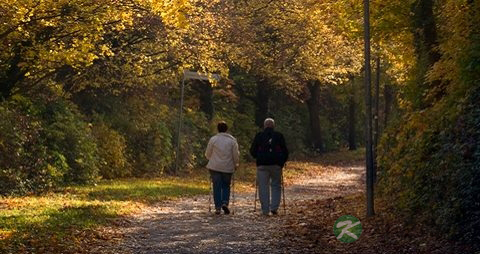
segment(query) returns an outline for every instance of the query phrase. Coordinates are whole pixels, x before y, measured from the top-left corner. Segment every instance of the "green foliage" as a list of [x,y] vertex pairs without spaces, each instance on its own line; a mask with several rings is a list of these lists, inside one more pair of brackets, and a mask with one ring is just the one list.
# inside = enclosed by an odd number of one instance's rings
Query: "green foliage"
[[184,116],[184,119],[182,127],[181,142],[181,150],[180,154],[181,158],[180,164],[183,169],[192,169],[193,167],[206,165],[207,161],[205,157],[205,150],[209,139],[211,135],[210,126],[209,122],[204,114],[196,111],[188,110],[187,111]]
[[[109,126],[111,130],[123,136],[125,144],[124,152],[127,159],[127,164],[131,166],[123,170],[117,169],[119,175],[126,170],[125,175],[138,176],[155,176],[170,172],[175,165],[175,148],[177,140],[178,120],[178,100],[168,101],[165,92],[171,98],[175,99],[177,95],[174,89],[147,89],[137,88],[116,95],[107,90],[96,90],[77,94],[74,99],[85,114],[93,115],[93,118]],[[188,171],[190,168],[206,164],[204,152],[210,134],[210,125],[205,115],[192,105],[186,104],[182,126],[180,157],[180,170]],[[187,98],[187,102],[197,95],[193,93],[192,98]]]
[[[354,124],[355,126],[356,143],[363,144],[364,129],[364,107],[362,97],[360,96],[364,91],[358,88],[362,87],[361,79],[356,79],[354,87],[351,87],[350,81],[344,84],[338,85],[325,85],[321,88],[320,99],[319,115],[321,132],[324,144],[324,151],[329,152],[335,151],[348,146],[348,137],[349,125]],[[354,123],[350,122],[349,115],[349,102],[352,93],[354,93],[354,102],[355,114],[353,119]],[[311,130],[307,129],[308,136],[311,136]],[[301,112],[301,109],[297,109],[296,112]],[[304,120],[305,125],[306,120]]]
[[[83,111],[87,114],[93,115],[93,119],[108,128],[109,135],[117,136],[115,148],[111,146],[99,148],[100,150],[111,149],[107,156],[111,158],[105,161],[111,164],[105,169],[113,173],[109,178],[120,176],[149,176],[160,175],[172,167],[174,160],[174,132],[177,128],[177,113],[162,101],[158,99],[163,97],[162,91],[138,89],[116,95],[104,90],[98,90],[76,95],[75,100]],[[97,139],[108,139],[104,134],[99,133]],[[114,164],[121,161],[121,165]]]
[[[199,51],[211,48],[212,44],[198,45],[187,40],[183,41],[183,37],[198,30],[193,26],[186,23],[197,24],[198,20],[186,20],[186,14],[195,11],[188,1],[177,1],[166,3],[155,1],[135,1],[123,0],[117,1],[63,0],[55,1],[13,0],[0,2],[1,15],[0,20],[0,97],[7,98],[18,92],[33,94],[46,88],[52,88],[61,95],[82,90],[88,87],[106,87],[121,82],[148,85],[162,83],[176,79],[173,74],[180,71],[186,52],[183,48],[191,46]],[[190,61],[184,65],[196,63],[201,66],[208,65],[218,67],[219,63],[212,63],[211,59],[199,57],[199,61]],[[178,63],[172,65],[173,60]]]
[[49,150],[43,135],[45,131],[41,119],[34,115],[38,109],[27,99],[23,97],[15,97],[12,101],[0,103],[0,194],[23,194],[33,192],[44,191],[56,186],[63,181],[64,174],[68,172],[69,168],[65,156],[60,152]]
[[99,163],[99,159],[97,146],[95,138],[92,134],[91,129],[91,124],[85,122],[84,118],[78,111],[75,105],[70,102],[59,99],[47,103],[40,115],[45,120],[45,128],[44,135],[48,149],[64,155],[68,164],[70,169],[64,176],[64,183],[79,183],[77,184],[92,183],[98,179]]
[[[253,104],[250,100],[241,95],[237,97],[229,93],[229,90],[220,88],[214,95],[214,105],[216,109],[215,116],[210,125],[208,135],[212,136],[217,133],[217,125],[218,121],[224,121],[228,124],[229,128],[228,132],[232,134],[236,138],[239,145],[239,149],[241,158],[246,159],[250,159],[249,151],[251,143],[255,134],[258,130],[255,124],[253,115],[255,106]],[[237,86],[240,88],[245,89],[244,83]],[[204,147],[207,147],[208,139],[204,142]],[[203,159],[204,155],[202,155]]]
[[99,121],[93,124],[93,135],[95,136],[98,150],[98,154],[100,158],[99,165],[99,173],[102,178],[107,179],[126,177],[131,175],[131,168],[127,158],[126,150],[127,148],[125,138],[120,134],[106,125],[105,123]]
[[12,100],[3,102],[0,108],[1,119],[0,124],[1,131],[0,142],[2,151],[0,161],[2,187],[1,194],[14,193],[22,194],[32,192],[41,192],[56,187],[61,184],[67,184],[74,183],[81,184],[94,182],[98,177],[99,156],[96,141],[91,132],[90,125],[84,121],[83,116],[77,111],[75,106],[65,100],[59,99],[52,101],[42,102],[38,100],[32,100],[19,96],[14,96]]
[[272,106],[273,110],[272,115],[275,119],[277,127],[276,128],[284,135],[288,149],[293,154],[302,154],[307,150],[306,143],[307,134],[309,130],[308,125],[308,112],[305,105],[285,97],[281,95],[277,95],[276,98],[272,102]]
[[[454,218],[459,222],[455,229],[464,234],[462,237],[469,241],[478,243],[478,236],[480,232],[478,225],[480,225],[480,214],[477,212],[480,211],[480,180],[480,150],[480,87],[477,80],[477,87],[472,90],[464,107],[462,115],[456,125],[454,130],[456,140],[453,144],[454,151],[462,155],[461,157],[457,155],[458,161],[454,161],[452,166],[456,169],[455,173],[457,176],[455,180],[454,195],[451,199],[455,205],[457,217]],[[447,226],[452,218],[444,217]]]
[[[239,145],[239,149],[241,157],[245,160],[250,159],[250,154],[249,149],[257,130],[258,130],[254,122],[254,118],[249,115],[245,114],[238,113],[231,115],[232,119],[231,132],[236,138]],[[216,125],[215,128],[216,130]]]
[[476,225],[480,220],[480,216],[473,211],[479,211],[480,185],[478,181],[480,160],[480,113],[479,109],[480,89],[471,92],[467,102],[452,108],[446,104],[431,112],[414,113],[410,116],[408,121],[389,130],[385,136],[379,149],[379,165],[383,169],[380,187],[381,194],[419,220],[430,220],[440,229],[452,235],[462,234],[465,239],[471,241],[478,232]]
[[134,174],[137,176],[157,176],[163,173],[168,166],[170,166],[174,159],[173,155],[172,134],[169,128],[166,127],[165,123],[158,119],[158,123],[154,123],[146,129],[134,132],[131,137],[128,138],[128,147],[130,156],[132,156],[132,164],[134,167]]
[[[400,208],[415,220],[424,220],[450,236],[458,237],[467,242],[478,245],[480,200],[480,167],[480,86],[478,72],[480,64],[479,58],[478,21],[480,17],[478,11],[479,3],[468,1],[444,1],[438,3],[433,18],[438,22],[439,38],[434,50],[439,59],[435,62],[426,63],[424,54],[429,52],[418,52],[417,67],[408,86],[399,88],[408,110],[406,114],[392,123],[379,148],[379,163],[382,175],[379,187],[382,195],[391,201],[390,203]],[[418,46],[427,43],[421,38],[416,38]]]

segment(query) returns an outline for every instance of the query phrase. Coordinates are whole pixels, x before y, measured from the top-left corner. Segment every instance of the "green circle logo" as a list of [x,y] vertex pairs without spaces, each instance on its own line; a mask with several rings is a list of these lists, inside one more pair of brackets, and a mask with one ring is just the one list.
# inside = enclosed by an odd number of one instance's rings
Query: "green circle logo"
[[356,241],[360,236],[362,232],[362,227],[359,219],[351,215],[345,215],[336,220],[334,224],[333,229],[335,235],[338,240],[345,243],[350,243]]

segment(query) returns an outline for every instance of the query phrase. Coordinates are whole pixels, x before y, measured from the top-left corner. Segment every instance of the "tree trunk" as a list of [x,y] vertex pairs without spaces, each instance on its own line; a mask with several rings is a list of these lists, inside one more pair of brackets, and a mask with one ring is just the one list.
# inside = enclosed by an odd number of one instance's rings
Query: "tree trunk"
[[349,150],[355,150],[357,149],[356,142],[356,118],[355,120],[356,112],[355,91],[355,80],[353,76],[351,79],[351,89],[349,99],[348,121],[348,138]]
[[0,75],[0,99],[7,99],[12,95],[12,91],[17,83],[24,79],[25,71],[23,71],[17,66],[21,61],[21,52],[20,47],[16,47],[14,51],[15,55],[10,62],[10,66],[3,77]]
[[[424,108],[429,106],[444,95],[446,85],[438,80],[427,82],[425,78],[427,73],[436,62],[440,60],[441,56],[437,49],[438,47],[438,36],[434,12],[435,0],[416,0],[413,4],[412,9],[413,15],[413,29],[415,50],[417,57],[417,67],[419,70],[419,77],[423,85],[424,89],[419,91],[418,97],[420,98],[418,108]],[[426,93],[428,97],[424,97]],[[435,87],[437,89],[431,89]]]
[[312,146],[314,150],[321,153],[325,151],[321,128],[320,123],[319,110],[320,112],[320,86],[319,82],[315,81],[308,84],[308,88],[310,92],[310,98],[306,101],[309,112],[310,119],[311,141]]
[[441,56],[436,49],[438,45],[438,36],[437,32],[435,19],[434,14],[434,0],[418,0],[413,3],[414,23],[414,27],[415,45],[417,52],[420,56],[425,54],[427,58],[427,62],[428,66],[431,66],[440,59]]
[[255,121],[256,125],[260,128],[264,128],[263,127],[264,120],[268,117],[269,109],[270,91],[267,82],[264,80],[257,82],[257,90],[255,102],[256,106],[255,113]]

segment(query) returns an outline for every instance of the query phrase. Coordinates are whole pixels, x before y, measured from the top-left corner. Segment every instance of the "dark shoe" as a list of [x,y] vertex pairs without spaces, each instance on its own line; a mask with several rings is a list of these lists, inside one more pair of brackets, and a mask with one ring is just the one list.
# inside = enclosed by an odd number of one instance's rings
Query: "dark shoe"
[[215,210],[215,214],[218,215],[220,215],[221,211],[220,208],[216,208]]
[[272,215],[278,215],[278,211],[277,210],[273,210],[271,211]]
[[265,216],[269,216],[269,213],[267,212],[262,212],[262,215]]
[[225,205],[223,205],[222,208],[224,211],[224,212],[226,215],[230,214],[230,212],[229,208]]

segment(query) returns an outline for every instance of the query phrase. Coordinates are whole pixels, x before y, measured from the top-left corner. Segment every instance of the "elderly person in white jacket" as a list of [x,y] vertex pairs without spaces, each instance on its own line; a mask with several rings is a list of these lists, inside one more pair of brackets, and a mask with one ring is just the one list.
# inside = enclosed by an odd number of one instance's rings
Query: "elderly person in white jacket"
[[215,207],[215,214],[220,214],[221,209],[223,209],[225,214],[229,214],[230,212],[228,207],[230,195],[230,186],[232,175],[239,162],[239,152],[237,140],[231,135],[227,133],[228,127],[225,122],[219,122],[217,128],[219,133],[212,137],[209,141],[205,154],[206,158],[209,160],[207,167],[210,172],[213,185],[213,192]]

